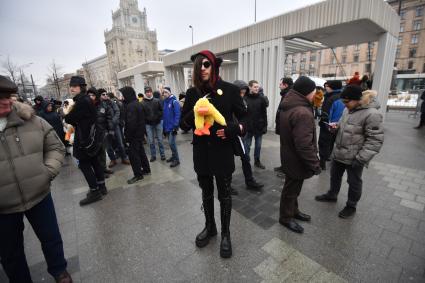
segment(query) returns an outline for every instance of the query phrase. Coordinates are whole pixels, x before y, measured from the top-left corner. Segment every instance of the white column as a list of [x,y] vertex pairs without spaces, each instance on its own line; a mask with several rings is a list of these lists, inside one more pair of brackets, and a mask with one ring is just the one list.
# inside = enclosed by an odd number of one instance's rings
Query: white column
[[377,91],[378,95],[378,101],[380,102],[381,106],[380,110],[385,117],[387,101],[389,93],[395,58],[398,39],[394,36],[387,32],[383,34],[379,37],[378,46],[377,56],[373,78],[373,82],[372,89]]
[[144,82],[143,75],[141,74],[135,74],[134,77],[134,82],[135,86],[134,87],[137,95],[139,93],[144,93]]

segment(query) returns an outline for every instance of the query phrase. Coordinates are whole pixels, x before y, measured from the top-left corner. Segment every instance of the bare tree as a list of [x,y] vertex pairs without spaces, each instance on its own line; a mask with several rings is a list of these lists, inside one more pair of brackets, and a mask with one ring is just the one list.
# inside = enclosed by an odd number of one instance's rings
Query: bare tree
[[19,75],[19,68],[17,64],[11,61],[10,56],[7,56],[7,59],[1,63],[1,65],[3,69],[7,74],[7,75],[11,77],[14,83],[16,84],[16,77],[20,76]]
[[57,92],[57,98],[60,98],[61,96],[59,82],[59,78],[63,76],[62,68],[61,66],[56,64],[54,58],[52,62],[48,67],[48,74],[47,76],[49,81],[53,82]]

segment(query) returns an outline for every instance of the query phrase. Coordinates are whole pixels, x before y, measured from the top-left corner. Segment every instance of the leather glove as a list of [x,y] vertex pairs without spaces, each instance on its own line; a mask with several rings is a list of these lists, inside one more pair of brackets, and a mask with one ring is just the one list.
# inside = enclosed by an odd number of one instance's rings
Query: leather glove
[[359,161],[358,159],[354,159],[352,162],[351,167],[354,168],[359,168],[364,167],[364,164]]
[[239,124],[235,123],[229,123],[225,129],[224,127],[224,130],[226,138],[231,139],[233,139],[237,137],[241,132]]
[[178,132],[178,128],[174,128],[172,132],[172,135],[176,136]]

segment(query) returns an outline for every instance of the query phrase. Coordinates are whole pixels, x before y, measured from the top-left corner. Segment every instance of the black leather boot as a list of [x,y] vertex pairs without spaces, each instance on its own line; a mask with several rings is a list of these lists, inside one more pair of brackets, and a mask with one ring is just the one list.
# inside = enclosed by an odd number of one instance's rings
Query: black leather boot
[[206,199],[203,199],[203,208],[206,220],[204,229],[196,236],[196,246],[200,248],[205,247],[209,242],[210,238],[211,238],[217,235],[217,230],[214,217],[214,200],[213,196],[210,197]]
[[87,197],[80,201],[80,206],[82,206],[87,205],[100,200],[102,199],[102,194],[98,188],[94,189],[90,189],[86,196]]
[[229,226],[230,228],[231,209],[232,205],[231,198],[229,197],[224,199],[220,202],[221,214],[221,222],[222,228],[221,235],[222,237],[220,247],[220,256],[223,258],[230,258],[232,255],[232,248],[230,235],[230,231]]

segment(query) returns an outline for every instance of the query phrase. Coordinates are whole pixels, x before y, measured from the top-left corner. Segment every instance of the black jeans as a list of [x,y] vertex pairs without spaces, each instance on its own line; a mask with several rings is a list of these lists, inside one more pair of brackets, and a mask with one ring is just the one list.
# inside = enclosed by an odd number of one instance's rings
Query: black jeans
[[146,172],[150,172],[150,165],[143,146],[143,140],[139,140],[135,139],[136,140],[131,140],[129,143],[129,157],[134,176],[138,177],[143,175],[143,171]]
[[95,190],[97,189],[99,185],[103,185],[105,183],[104,174],[104,168],[102,164],[100,163],[99,156],[100,154],[104,154],[104,150],[99,150],[99,153],[95,156],[88,159],[83,159],[79,160],[79,167],[83,174],[91,190]]
[[47,263],[49,274],[56,277],[66,270],[67,262],[64,257],[63,244],[58,225],[52,198],[50,192],[41,202],[29,210],[23,212],[8,214],[0,214],[0,225],[1,229],[0,236],[0,253],[1,263],[11,283],[32,282],[30,273],[24,251],[24,241],[23,234],[24,226],[23,217],[25,215],[41,243],[44,256]]
[[245,179],[245,182],[250,181],[253,179],[252,169],[249,158],[247,155],[243,155],[240,157],[242,164],[242,168]]
[[332,161],[331,170],[331,182],[330,189],[328,193],[331,196],[337,197],[341,187],[342,179],[345,171],[347,171],[348,179],[347,177],[347,182],[349,186],[347,206],[356,207],[358,201],[360,200],[362,192],[362,178],[363,167],[361,166],[352,167],[351,165],[347,165],[336,161]]
[[330,132],[326,127],[321,125],[320,127],[319,140],[318,142],[319,152],[320,159],[326,161],[330,156],[332,152],[334,144],[336,137],[336,135]]
[[298,207],[298,203],[297,199],[301,191],[304,180],[300,180],[294,179],[287,175],[285,177],[285,181],[281,195],[280,206],[280,214],[279,221],[286,223],[292,218],[299,212]]

